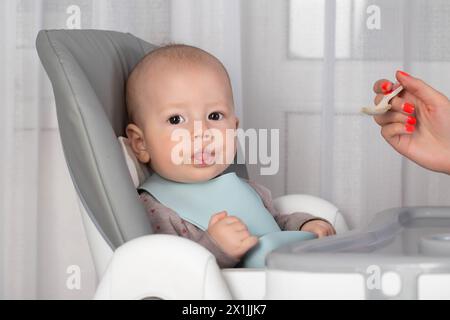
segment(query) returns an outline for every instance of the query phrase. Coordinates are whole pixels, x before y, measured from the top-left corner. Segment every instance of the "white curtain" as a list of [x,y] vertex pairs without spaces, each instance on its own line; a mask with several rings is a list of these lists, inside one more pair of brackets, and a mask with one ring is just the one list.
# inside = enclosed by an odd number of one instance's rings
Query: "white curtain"
[[[94,292],[96,279],[80,217],[76,194],[71,183],[61,149],[51,86],[38,60],[34,45],[37,30],[65,28],[74,24],[67,21],[74,11],[66,11],[76,5],[80,13],[80,28],[110,29],[129,32],[156,44],[182,42],[199,46],[218,56],[225,64],[231,74],[238,113],[244,128],[280,128],[280,172],[274,176],[258,176],[258,166],[250,166],[251,177],[269,187],[275,196],[288,193],[306,193],[324,197],[337,205],[353,227],[364,225],[376,212],[390,207],[414,205],[449,205],[446,194],[450,186],[449,177],[424,170],[396,154],[380,137],[378,128],[371,119],[358,114],[358,109],[372,101],[371,87],[374,80],[383,77],[392,77],[395,70],[400,68],[425,79],[441,91],[450,94],[450,49],[449,23],[450,4],[445,1],[426,1],[302,0],[282,1],[254,0],[248,1],[164,0],[2,0],[0,4],[0,94],[2,98],[0,135],[0,298],[53,299],[73,299],[90,298]],[[381,8],[381,30],[366,30],[367,7],[373,4]],[[69,266],[79,266],[82,275],[80,289],[71,290],[66,285]]]

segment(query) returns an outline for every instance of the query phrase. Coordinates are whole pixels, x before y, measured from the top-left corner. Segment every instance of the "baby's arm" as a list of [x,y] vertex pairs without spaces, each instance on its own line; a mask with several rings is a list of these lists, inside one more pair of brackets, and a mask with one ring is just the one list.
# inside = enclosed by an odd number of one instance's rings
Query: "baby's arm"
[[223,251],[216,241],[212,238],[210,234],[200,229],[194,225],[184,220],[174,211],[160,203],[147,192],[142,192],[140,195],[140,199],[146,210],[154,232],[158,234],[171,234],[187,238],[198,243],[210,251],[216,258],[219,267],[224,268],[230,268],[235,266],[239,261],[239,259],[235,258]]
[[294,212],[290,214],[281,214],[274,208],[270,190],[254,181],[248,180],[249,185],[259,194],[267,210],[271,213],[281,229],[287,231],[298,231],[298,230],[316,233],[318,237],[321,237],[335,234],[335,231],[332,225],[325,219],[302,212]]

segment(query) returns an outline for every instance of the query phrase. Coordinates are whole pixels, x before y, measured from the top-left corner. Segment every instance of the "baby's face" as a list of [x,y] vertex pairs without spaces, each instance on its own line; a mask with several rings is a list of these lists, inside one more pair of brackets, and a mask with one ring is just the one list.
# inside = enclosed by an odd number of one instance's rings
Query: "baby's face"
[[[178,65],[160,63],[152,68],[145,77],[140,94],[141,107],[136,120],[136,125],[130,124],[127,128],[128,137],[132,140],[132,145],[140,161],[144,163],[149,163],[154,171],[167,179],[180,182],[197,182],[209,180],[223,172],[228,166],[229,161],[233,159],[236,151],[234,142],[227,149],[226,138],[226,131],[232,132],[238,127],[238,120],[235,116],[231,89],[225,73],[215,65],[197,63]],[[176,138],[179,131],[185,134],[187,144],[180,144],[180,138]],[[183,154],[183,158],[177,156],[181,146],[189,149],[187,154]],[[141,130],[142,146],[135,138],[137,129]],[[223,138],[218,140],[216,135],[210,136],[211,130]],[[185,160],[180,164],[179,159]]]

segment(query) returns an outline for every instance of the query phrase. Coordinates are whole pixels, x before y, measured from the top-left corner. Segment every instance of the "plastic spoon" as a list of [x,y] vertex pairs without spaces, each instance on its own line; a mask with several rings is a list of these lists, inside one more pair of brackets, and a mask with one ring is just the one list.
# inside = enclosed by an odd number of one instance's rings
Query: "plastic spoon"
[[392,104],[389,104],[390,100],[400,93],[403,89],[403,88],[404,87],[400,86],[399,87],[389,94],[385,95],[381,101],[376,106],[372,107],[363,107],[360,111],[368,115],[378,115],[383,114],[392,108]]

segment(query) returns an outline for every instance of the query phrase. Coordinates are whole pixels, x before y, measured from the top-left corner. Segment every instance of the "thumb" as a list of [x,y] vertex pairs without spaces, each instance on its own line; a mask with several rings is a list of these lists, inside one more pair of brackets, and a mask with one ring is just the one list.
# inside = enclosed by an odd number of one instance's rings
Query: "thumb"
[[431,87],[422,80],[418,78],[413,77],[410,75],[402,71],[396,71],[396,78],[405,89],[405,90],[409,92],[427,104],[434,104],[438,102],[436,101],[441,95],[440,93]]
[[208,227],[213,225],[224,218],[228,215],[226,211],[221,211],[221,212],[214,214],[210,219]]

